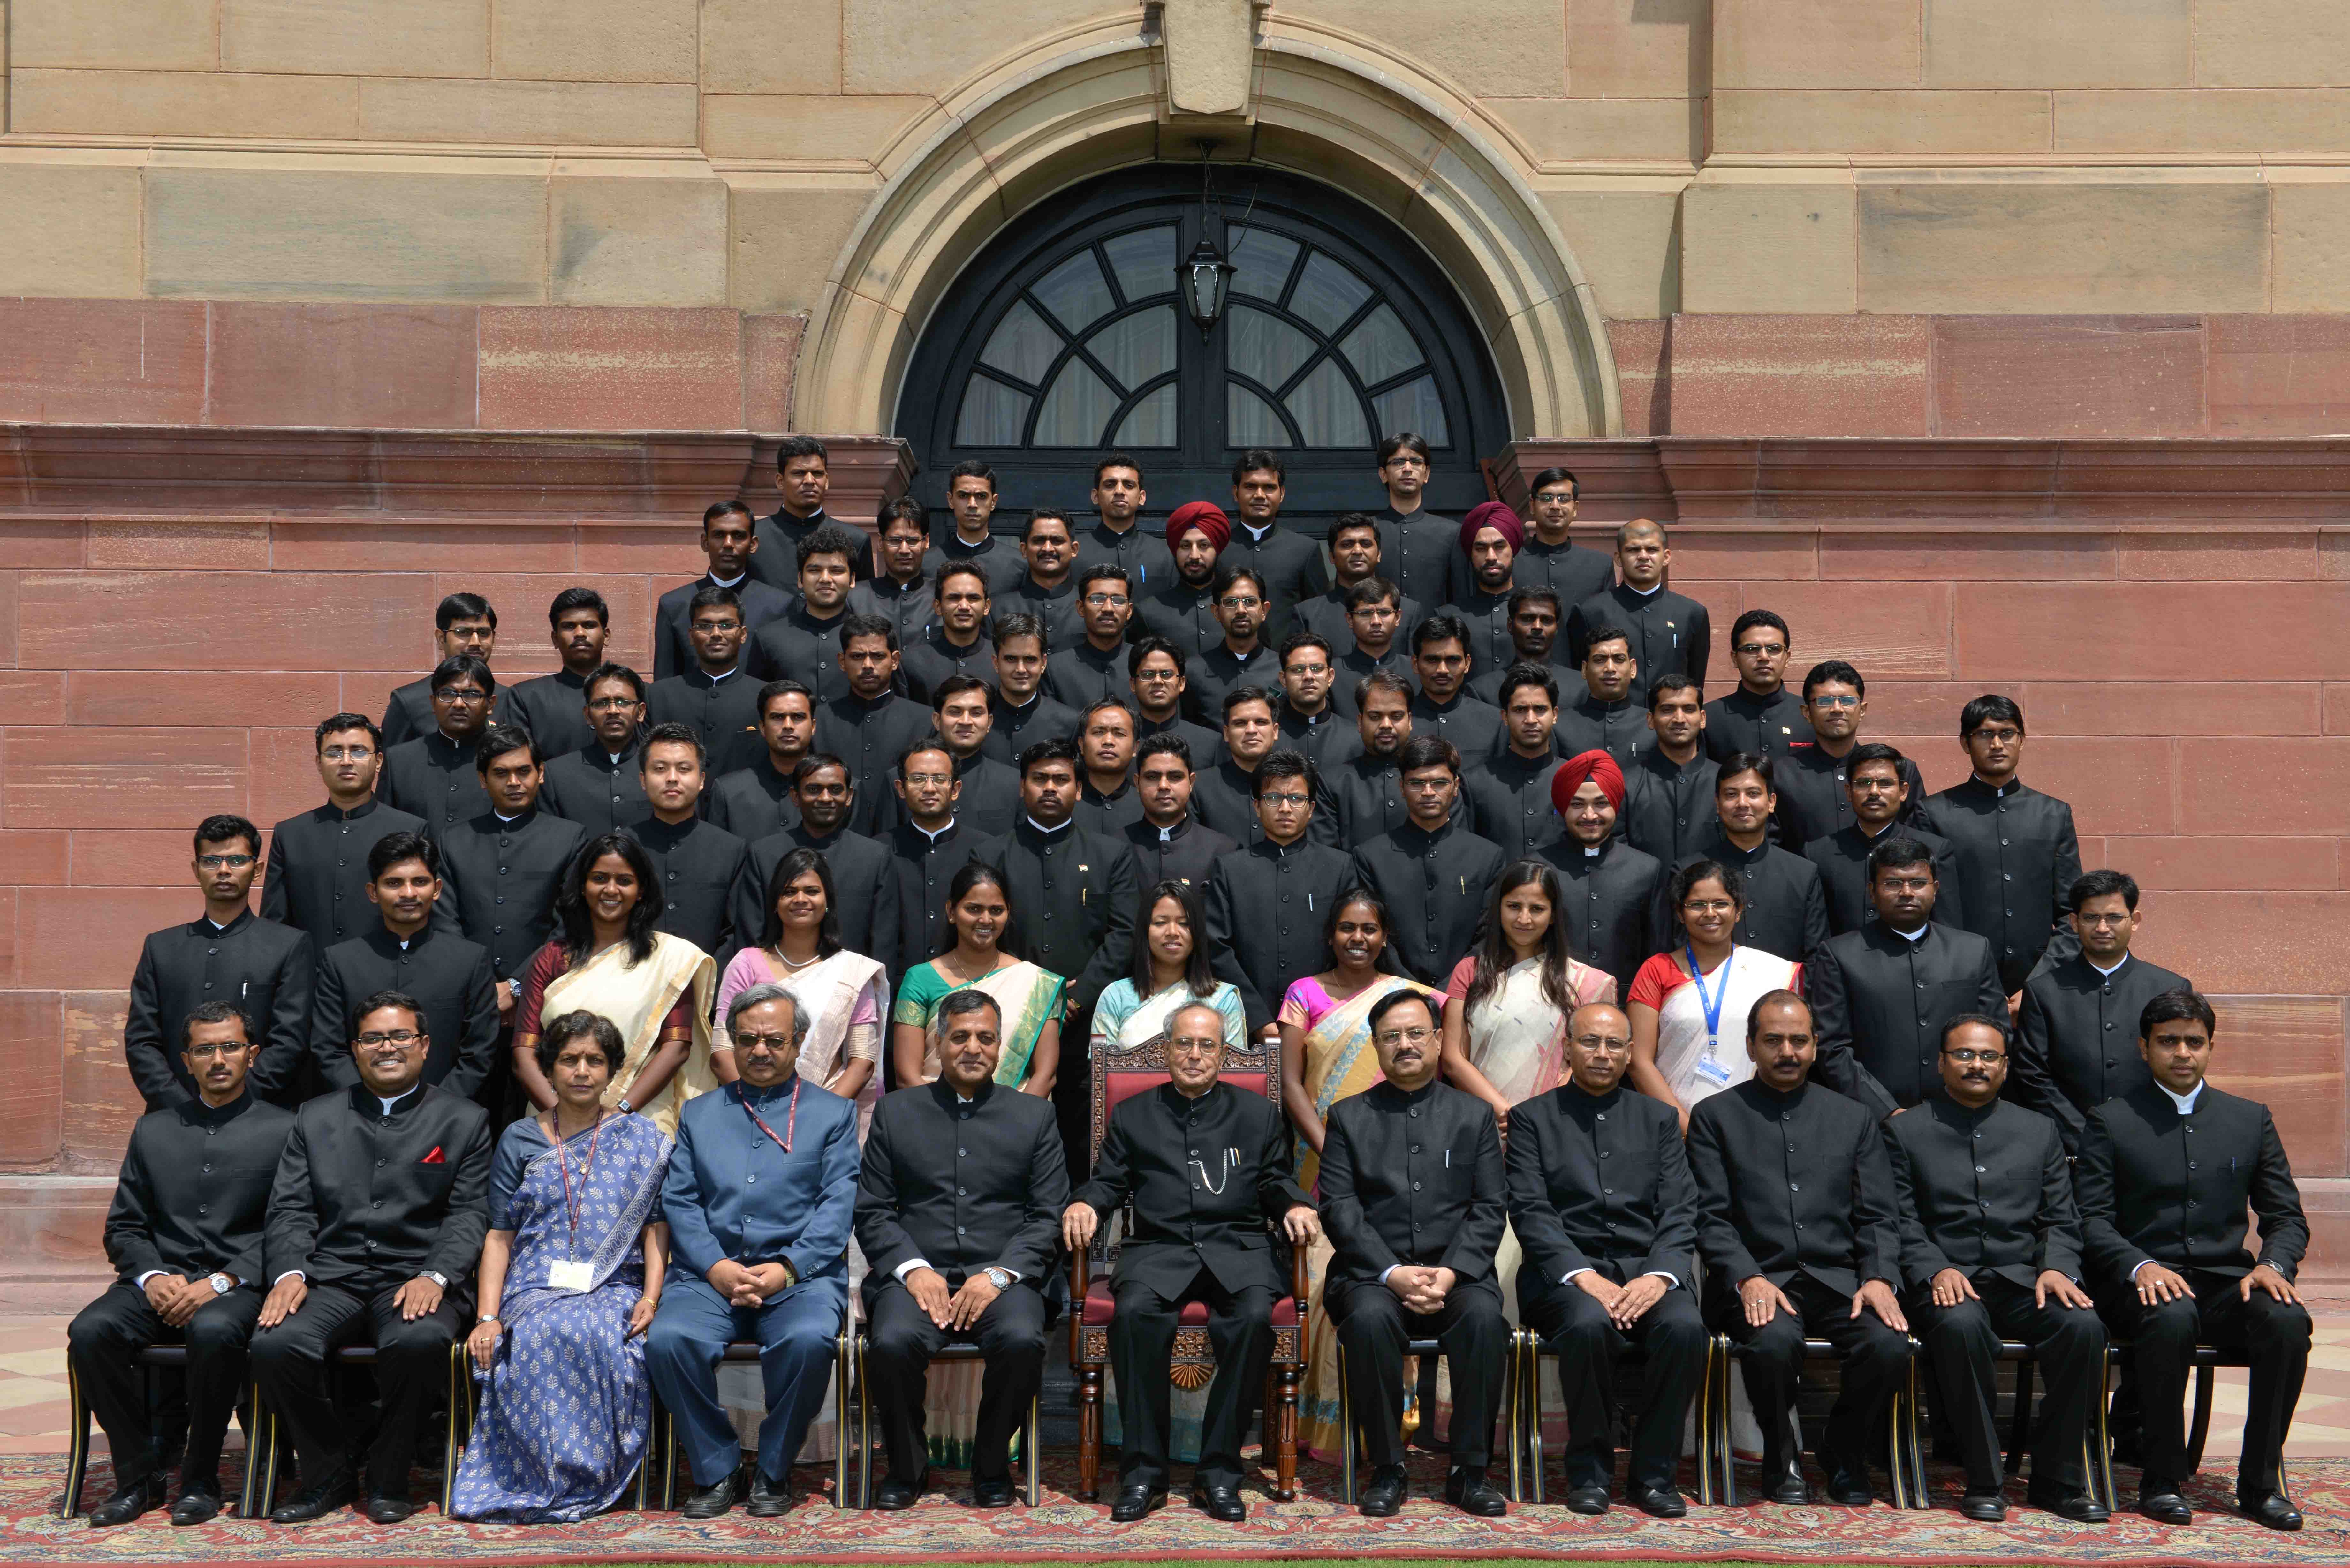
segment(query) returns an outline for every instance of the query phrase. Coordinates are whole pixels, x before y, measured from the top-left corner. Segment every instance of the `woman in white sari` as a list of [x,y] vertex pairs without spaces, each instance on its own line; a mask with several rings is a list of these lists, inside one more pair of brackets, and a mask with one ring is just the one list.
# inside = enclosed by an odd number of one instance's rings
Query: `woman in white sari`
[[543,1022],[582,1010],[613,1022],[626,1044],[626,1058],[603,1092],[608,1108],[643,1116],[672,1137],[682,1102],[714,1086],[709,1026],[716,974],[713,960],[688,940],[652,929],[664,907],[650,857],[632,836],[613,832],[590,840],[575,857],[554,905],[559,931],[529,961],[515,1012],[512,1058],[514,1076],[536,1111],[551,1113],[557,1097],[536,1059]]

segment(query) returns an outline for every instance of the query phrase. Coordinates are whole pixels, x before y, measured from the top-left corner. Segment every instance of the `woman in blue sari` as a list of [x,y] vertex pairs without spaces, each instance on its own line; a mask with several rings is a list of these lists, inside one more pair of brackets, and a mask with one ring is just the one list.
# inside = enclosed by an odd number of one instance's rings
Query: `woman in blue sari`
[[522,1523],[577,1521],[610,1506],[635,1475],[649,1443],[651,1397],[641,1338],[658,1303],[669,1251],[657,1207],[672,1140],[644,1117],[608,1110],[600,1096],[625,1058],[625,1044],[610,1020],[577,1011],[549,1022],[537,1046],[539,1065],[556,1092],[556,1106],[508,1127],[494,1152],[490,1202],[491,1223],[479,1272],[479,1322],[468,1343],[483,1388],[480,1411],[454,1484],[451,1514],[457,1519]]

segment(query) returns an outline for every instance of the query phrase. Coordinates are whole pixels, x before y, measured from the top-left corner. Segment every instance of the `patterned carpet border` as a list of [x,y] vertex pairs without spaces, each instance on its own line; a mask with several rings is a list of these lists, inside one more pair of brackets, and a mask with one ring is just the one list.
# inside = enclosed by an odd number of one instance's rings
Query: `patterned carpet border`
[[[1935,1565],[2007,1563],[2137,1568],[2140,1565],[2317,1565],[2338,1568],[2350,1560],[2350,1459],[2295,1463],[2293,1490],[2309,1523],[2298,1535],[2269,1532],[2229,1512],[2233,1477],[2208,1470],[2189,1491],[2199,1522],[2176,1531],[2125,1511],[2106,1527],[2075,1526],[2023,1505],[2018,1484],[2006,1525],[1976,1525],[1955,1513],[1956,1473],[1935,1469],[1933,1510],[1744,1507],[1696,1508],[1681,1521],[1655,1521],[1620,1505],[1601,1519],[1576,1517],[1558,1503],[1516,1508],[1506,1520],[1471,1520],[1442,1505],[1439,1468],[1419,1469],[1406,1511],[1391,1520],[1366,1520],[1340,1501],[1336,1469],[1309,1464],[1296,1501],[1281,1505],[1251,1490],[1249,1521],[1222,1525],[1175,1502],[1139,1525],[1112,1525],[1104,1507],[1073,1501],[1074,1465],[1047,1460],[1045,1504],[983,1513],[966,1508],[967,1489],[930,1494],[920,1507],[895,1514],[835,1511],[822,1496],[807,1496],[782,1521],[750,1521],[741,1511],[699,1525],[671,1513],[615,1511],[573,1526],[514,1527],[446,1522],[431,1508],[401,1526],[378,1527],[348,1511],[305,1527],[277,1527],[225,1517],[196,1529],[173,1529],[161,1510],[127,1527],[99,1532],[55,1514],[65,1478],[62,1456],[0,1458],[0,1563],[165,1563],[283,1568],[287,1564],[538,1565],[633,1563],[871,1564],[918,1561],[1085,1562],[1126,1559],[1517,1559]],[[112,1484],[103,1460],[92,1466],[84,1507],[105,1498]],[[803,1494],[816,1490],[829,1471],[810,1468],[795,1475]],[[2123,1498],[2135,1497],[2135,1475],[2116,1475]]]

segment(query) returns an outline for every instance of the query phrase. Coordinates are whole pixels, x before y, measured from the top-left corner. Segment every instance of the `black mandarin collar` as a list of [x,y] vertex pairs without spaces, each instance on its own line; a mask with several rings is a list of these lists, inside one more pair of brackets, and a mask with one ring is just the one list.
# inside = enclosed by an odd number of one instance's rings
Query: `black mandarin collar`
[[1639,753],[1635,764],[1667,782],[1679,783],[1689,778],[1703,767],[1708,759],[1701,743],[1687,763],[1675,763],[1659,746],[1648,747]]
[[1996,1115],[2002,1105],[2001,1097],[1995,1096],[1982,1106],[1970,1109],[1960,1105],[1943,1088],[1936,1091],[1927,1102],[1934,1107],[1935,1113],[1947,1122],[1969,1130],[1981,1128]]
[[1451,700],[1440,702],[1431,698],[1423,691],[1416,693],[1413,699],[1413,705],[1429,712],[1442,715],[1449,715],[1471,701],[1465,682]]
[[835,700],[834,706],[845,715],[868,717],[884,711],[901,701],[895,693],[885,690],[881,695],[873,699],[860,698],[852,691]]
[[1442,844],[1456,829],[1456,822],[1450,817],[1432,831],[1422,828],[1407,815],[1406,820],[1394,830],[1399,843],[1409,846],[1417,843],[1419,854],[1430,852]]
[[1070,835],[1075,824],[1074,815],[1054,827],[1047,829],[1037,825],[1024,810],[1014,827],[1014,834],[1024,841],[1034,844],[1056,844]]
[[886,572],[868,581],[867,587],[877,596],[886,595],[891,597],[908,597],[930,586],[927,575],[919,572],[913,579],[902,583]]
[[394,935],[387,926],[380,921],[371,929],[365,933],[365,940],[380,953],[390,957],[404,950],[412,953],[422,948],[431,940],[433,931],[432,922],[429,919],[414,936],[408,939],[406,950],[401,949],[401,939]]
[[1267,835],[1257,837],[1248,846],[1248,852],[1264,858],[1277,860],[1303,852],[1309,846],[1309,835],[1300,834],[1298,837],[1286,845],[1279,844]]
[[430,755],[443,766],[452,765],[460,761],[471,762],[476,754],[480,739],[479,734],[471,742],[458,742],[447,736],[437,728],[423,736]]
[[850,613],[845,602],[840,611],[831,618],[817,618],[811,613],[805,597],[795,597],[788,617],[793,624],[803,629],[817,633],[829,632],[837,628]]
[[1180,841],[1191,834],[1195,822],[1188,809],[1170,826],[1163,828],[1145,816],[1140,825],[1141,828],[1157,836],[1156,842],[1164,844]]
[[957,645],[948,639],[946,627],[942,623],[932,627],[927,634],[926,640],[935,649],[948,657],[959,659],[982,656],[989,652],[991,644],[983,626],[969,645]]
[[1204,1114],[1217,1107],[1229,1091],[1220,1078],[1195,1098],[1185,1097],[1171,1081],[1159,1085],[1157,1092],[1161,1105],[1177,1121],[1186,1120],[1195,1115]]
[[656,815],[652,815],[632,826],[629,831],[649,847],[657,847],[665,851],[675,847],[703,826],[703,820],[698,815],[690,815],[683,822],[674,824],[663,822]]
[[1397,1106],[1407,1108],[1424,1106],[1434,1098],[1441,1082],[1440,1073],[1416,1090],[1405,1091],[1385,1077],[1374,1087],[1386,1100]]
[[1970,798],[1989,801],[2001,801],[2022,793],[2025,790],[2019,778],[2012,776],[2006,785],[1991,786],[1972,773],[1950,792]]
[[225,927],[214,928],[208,916],[200,916],[189,925],[188,929],[193,935],[209,939],[234,935],[243,930],[257,919],[248,904]]
[[1579,1116],[1600,1114],[1612,1110],[1621,1102],[1626,1092],[1620,1078],[1616,1087],[1604,1096],[1595,1096],[1570,1079],[1557,1086],[1554,1092],[1561,1107]]
[[1088,779],[1081,784],[1081,797],[1088,803],[1102,804],[1125,799],[1134,793],[1134,782],[1130,773],[1114,792],[1102,793]]
[[484,816],[494,831],[504,833],[521,832],[526,829],[538,819],[540,813],[536,799],[532,805],[520,813],[509,817],[503,816],[494,808]]
[[360,1116],[367,1118],[399,1117],[414,1109],[421,1101],[426,1085],[421,1080],[406,1092],[391,1100],[389,1114],[384,1110],[382,1098],[363,1082],[352,1086],[348,1092],[354,1110]]
[[845,819],[842,824],[828,834],[817,834],[803,817],[802,823],[789,831],[797,846],[822,850],[847,840],[849,836]]
[[1604,864],[1615,851],[1620,841],[1612,833],[1596,847],[1597,853],[1589,853],[1590,848],[1570,834],[1556,842],[1555,852],[1561,867],[1571,873],[1575,867],[1593,867]]
[[1725,707],[1751,715],[1759,716],[1784,704],[1790,698],[1783,686],[1767,695],[1757,695],[1741,684],[1724,697]]
[[1767,858],[1773,846],[1766,830],[1764,837],[1752,850],[1742,849],[1724,835],[1717,838],[1710,851],[1711,857],[1737,867],[1751,867]]
[[626,766],[635,762],[641,743],[641,734],[632,735],[626,747],[617,759],[607,750],[600,737],[594,737],[590,746],[578,753],[588,766],[616,775]]
[[330,800],[318,808],[317,818],[323,822],[346,822],[360,820],[373,814],[380,805],[379,799],[372,794],[360,805],[347,811],[335,805]]
[[1073,568],[1058,584],[1048,587],[1038,581],[1031,572],[1024,572],[1019,585],[1014,591],[1014,597],[1033,600],[1055,600],[1074,597],[1076,586],[1075,572]]
[[[942,1076],[930,1085],[935,1101],[951,1116],[958,1112],[962,1102],[954,1088]],[[992,1078],[981,1084],[972,1096],[970,1103],[974,1111],[984,1108],[992,1099],[997,1086]]]
[[193,1096],[183,1101],[179,1107],[182,1121],[189,1125],[213,1127],[224,1127],[244,1113],[254,1102],[248,1086],[241,1089],[237,1096],[222,1106],[215,1107],[204,1104],[201,1097]]
[[1631,711],[1635,708],[1634,701],[1630,695],[1613,701],[1604,700],[1592,693],[1586,685],[1585,695],[1575,702],[1572,711],[1589,715],[1613,717]]
[[1812,1086],[1808,1079],[1793,1090],[1783,1092],[1773,1088],[1760,1078],[1748,1079],[1746,1085],[1764,1108],[1786,1112],[1798,1108],[1804,1104]]
[[1143,539],[1139,516],[1124,530],[1113,529],[1105,519],[1097,517],[1089,532],[1097,542],[1115,545]]
[[992,707],[998,717],[1018,717],[1028,713],[1034,710],[1044,701],[1041,684],[1036,692],[1024,703],[1013,703],[998,691],[992,696]]
[[682,672],[681,678],[689,687],[708,690],[717,687],[723,680],[743,679],[741,657],[738,653],[735,666],[720,676],[712,676],[702,669],[698,663],[692,668]]
[[1881,918],[1869,920],[1863,928],[1866,941],[1884,951],[1896,954],[1920,950],[1936,940],[1937,923],[1929,918],[1923,928],[1923,934],[1913,939],[1903,935],[1890,928]]

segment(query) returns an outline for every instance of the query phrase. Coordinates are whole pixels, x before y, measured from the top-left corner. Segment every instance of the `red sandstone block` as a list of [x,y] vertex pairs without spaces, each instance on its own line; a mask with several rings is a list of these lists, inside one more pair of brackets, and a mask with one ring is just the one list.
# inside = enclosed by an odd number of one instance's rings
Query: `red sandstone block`
[[[1882,676],[1939,678],[1950,674],[1950,587],[1945,583],[1884,583],[1857,587],[1839,582],[1785,582],[1745,591],[1746,606],[1773,608],[1788,621],[1804,667],[1829,658],[1846,659],[1871,679]],[[1730,625],[1725,619],[1719,628],[1726,639]],[[1731,671],[1724,648],[1722,670]]]
[[2002,534],[1939,534],[1925,531],[1888,530],[1882,532],[1827,532],[1820,540],[1820,575],[1823,578],[1869,581],[1930,580],[2069,580],[2109,578],[2115,575],[2115,540],[2110,535],[2041,532]]
[[2159,682],[2125,680],[2110,681],[2028,681],[2012,694],[2022,706],[2031,733],[2168,736],[2191,731],[2226,735],[2306,735],[2319,732],[2320,684],[2314,682]]
[[[79,888],[111,887],[185,888],[196,898],[192,832],[199,818],[192,816],[185,823],[169,827],[78,829],[71,833],[71,885]],[[265,836],[274,818],[258,820]]]
[[60,997],[55,990],[0,992],[0,1070],[10,1085],[10,1094],[0,1097],[0,1169],[21,1172],[51,1169],[57,1153],[62,1125],[60,1032]]
[[2332,532],[2321,535],[2319,543],[2319,576],[2325,580],[2350,580],[2350,534]]
[[85,527],[80,522],[12,520],[0,532],[0,568],[70,568],[81,566],[85,558]]
[[2334,996],[2277,995],[2214,995],[2210,998],[2220,1023],[2210,1077],[2221,1089],[2263,1102],[2269,1106],[2297,1178],[2338,1177],[2350,1170],[2350,1106],[2345,1106],[2343,999]]
[[202,415],[205,392],[206,308],[202,303],[52,298],[0,298],[0,421],[84,424],[193,424]]
[[258,522],[188,521],[122,523],[92,522],[88,526],[88,562],[92,568],[209,570],[266,570],[271,566],[268,524]]
[[[2216,834],[2207,836],[2114,837],[2106,841],[2103,863],[2128,872],[2148,889],[2241,890],[2332,890],[2341,888],[2338,840],[2327,837],[2259,837]],[[2240,827],[2255,828],[2262,825],[2241,822]],[[2084,865],[2090,866],[2085,844]]]
[[2333,583],[2279,583],[2252,593],[2223,583],[2129,583],[2065,585],[1958,585],[1956,626],[1957,673],[1993,685],[2038,679],[2256,681],[2350,678],[2350,649],[2338,634],[2350,621],[2350,587]]
[[[583,524],[579,529],[578,563],[581,568],[593,573],[667,575],[659,587],[660,591],[697,575],[705,564],[697,550],[701,517],[699,513],[667,523],[628,524]],[[764,496],[752,504],[763,514],[772,514],[774,503]]]
[[2218,315],[2207,318],[2210,430],[2214,435],[2259,437],[2315,435],[2350,431],[2350,322],[2337,317]]
[[256,723],[280,722],[286,712],[329,714],[339,699],[340,676],[331,673],[255,673],[91,670],[70,675],[68,722],[79,726],[161,724],[232,727],[240,731]]
[[356,711],[380,722],[389,702],[390,693],[395,688],[430,673],[421,667],[415,670],[347,672],[341,677],[341,692],[338,701],[338,711]]
[[2123,537],[2118,574],[2122,578],[2203,582],[2307,580],[2318,577],[2318,535],[2314,532],[2157,535],[2129,535]]
[[429,576],[388,574],[27,572],[23,577],[19,663],[28,667],[91,669],[337,670],[380,668],[387,658],[420,664],[430,655],[435,594]]
[[[1770,581],[1817,579],[1819,541],[1810,530],[1755,528],[1702,532],[1683,527],[1672,532],[1670,573],[1680,592],[1692,592],[1690,585],[1700,582],[1758,583],[1764,586],[1756,590],[1767,596]],[[1612,536],[1604,535],[1588,541],[1591,548],[1612,549]]]
[[1608,321],[1607,331],[1616,363],[1622,407],[1623,432],[1627,437],[1661,435],[1672,431],[1671,381],[1666,358],[1670,324],[1662,318]]
[[1922,436],[1929,433],[1930,323],[1926,317],[1888,316],[1676,316],[1669,329],[1672,433],[1760,436]]
[[2144,936],[2144,957],[2192,977],[2201,988],[2209,992],[2272,994],[2343,994],[2350,992],[2350,952],[2339,937],[2350,925],[2350,892],[2192,892],[2166,893],[2160,902],[2160,921],[2149,921]]
[[[249,816],[266,832],[277,822],[323,803],[325,789],[317,771],[314,725],[332,711],[323,704],[314,712],[286,712],[285,721],[300,728],[256,729],[249,732]],[[368,716],[380,721],[380,703]]]
[[[2174,831],[2172,742],[2116,738],[2043,736],[2029,742],[2021,775],[2030,786],[2072,803],[2079,830],[2101,834],[2166,834]],[[1954,743],[1951,755],[1954,769],[1964,763]]]
[[0,671],[0,725],[54,724],[66,722],[66,675],[57,670]]
[[2350,683],[2330,682],[2324,686],[2323,732],[2331,735],[2350,733]]
[[0,884],[17,886],[29,885],[63,885],[68,880],[69,840],[66,832],[51,830],[0,831]]
[[797,356],[807,323],[804,314],[743,316],[741,326],[743,360],[742,426],[746,429],[768,433],[790,430],[793,379]]
[[2253,737],[2217,740],[2189,737],[2180,740],[2182,828],[2189,834],[2267,833],[2350,834],[2350,793],[2344,792],[2343,780],[2350,774],[2350,737]]
[[63,1045],[61,1076],[62,1120],[58,1168],[65,1174],[102,1175],[118,1170],[133,1124],[144,1111],[143,1099],[128,1074],[121,1039],[129,1001],[125,991],[68,991],[62,998]]
[[2191,435],[2203,433],[2204,337],[2199,317],[1943,317],[1933,319],[1936,434],[1950,436],[2023,436],[2035,437]]
[[[128,985],[146,936],[156,929],[193,919],[203,911],[202,900],[188,880],[176,886],[139,888],[26,888],[16,891],[18,946],[11,983],[24,987],[67,989],[97,985]],[[56,1035],[50,1035],[50,1050],[54,1056]]]
[[720,308],[490,306],[480,310],[479,421],[483,428],[514,430],[715,431],[738,428],[743,415],[743,352],[739,312]]
[[27,727],[10,731],[0,776],[8,826],[25,828],[168,826],[192,823],[213,812],[243,812],[246,803],[246,742],[244,732],[232,730],[113,727],[100,729]]
[[467,306],[223,303],[213,305],[211,397],[206,423],[232,427],[278,426],[439,430],[472,428],[475,421],[476,310]]
[[567,524],[504,521],[386,523],[370,520],[302,521],[280,519],[271,526],[272,564],[279,570],[329,572],[398,571],[426,566],[441,573],[493,572],[561,572],[573,568],[577,556],[573,529]]
[[[1922,738],[1922,745],[1935,753],[1955,749],[1959,715],[1966,702],[1983,693],[1981,687],[1968,683],[1877,678],[1878,672],[1863,665],[1858,667],[1867,682],[1862,739],[1881,741],[1895,733]],[[1804,672],[1826,654],[1814,655],[1805,641],[1797,641],[1794,661],[1799,668],[1791,672],[1790,684],[1799,689]]]
[[16,664],[22,662],[20,640],[21,620],[21,592],[20,573],[0,572],[0,663]]

